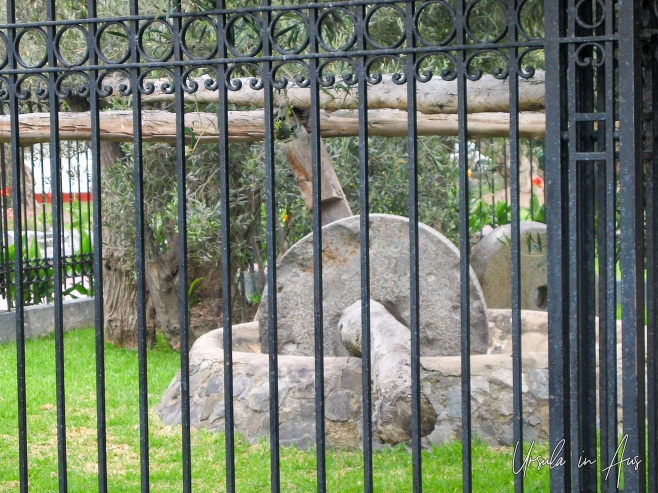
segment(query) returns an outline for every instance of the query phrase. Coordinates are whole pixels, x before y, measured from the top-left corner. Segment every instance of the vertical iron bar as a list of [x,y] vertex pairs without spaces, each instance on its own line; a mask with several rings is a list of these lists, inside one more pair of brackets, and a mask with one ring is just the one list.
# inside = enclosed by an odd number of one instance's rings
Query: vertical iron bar
[[[370,228],[369,212],[368,119],[367,90],[368,78],[366,61],[364,57],[359,57],[357,74],[359,123],[359,186],[360,208],[360,261],[361,273],[362,371],[363,438],[364,470],[364,493],[373,493],[372,434],[371,364],[370,313],[369,226]],[[355,27],[357,39],[357,48],[363,51],[366,47],[366,5],[357,5],[356,10],[357,23]]]
[[[647,122],[643,134],[645,139],[643,157],[646,163],[645,185],[646,189],[646,250],[645,254],[646,286],[647,372],[647,387],[646,391],[647,413],[647,444],[648,492],[655,493],[658,489],[657,467],[658,451],[658,443],[656,443],[656,430],[658,419],[658,410],[656,410],[656,358],[657,354],[656,343],[656,310],[658,302],[656,288],[656,229],[658,222],[656,211],[656,165],[658,161],[655,144],[658,133],[656,118],[656,102],[658,98],[658,72],[651,48],[644,47],[642,61],[644,66],[643,91],[643,119]],[[658,20],[654,12],[642,20],[642,29],[655,29]],[[653,38],[650,46],[655,46],[655,38]]]
[[[594,258],[595,248],[594,194],[595,190],[593,168],[595,162],[589,161],[580,167],[581,182],[579,191],[581,203],[580,215],[581,261],[578,267],[581,269],[579,290],[581,294],[581,322],[579,326],[580,360],[578,365],[581,370],[580,379],[581,383],[580,412],[581,447],[577,458],[582,479],[582,490],[586,492],[597,492],[597,481],[596,464],[590,461],[597,456],[597,422],[589,417],[595,416],[597,411],[596,400],[596,379],[597,375],[596,358],[596,335],[595,314],[596,304],[594,287],[596,282]],[[590,140],[591,132],[586,136]]]
[[[647,459],[649,492],[654,493],[658,492],[658,412],[657,406],[658,378],[657,370],[658,346],[657,335],[658,325],[657,315],[658,303],[656,252],[658,245],[658,215],[656,209],[656,202],[658,198],[656,168],[658,164],[658,156],[656,150],[656,139],[658,139],[658,110],[657,106],[658,98],[658,66],[655,59],[650,56],[645,58],[646,68],[644,97],[647,104],[644,110],[650,121],[651,127],[647,137],[651,161],[647,163],[646,185],[647,189],[646,209],[647,249],[646,255],[647,289],[647,394],[647,406],[648,450]],[[652,15],[653,22],[652,27],[656,26],[658,19]]]
[[564,33],[566,6],[564,0],[545,3],[546,63],[546,147],[545,154],[546,170],[545,175],[548,248],[548,267],[547,271],[549,316],[549,434],[550,450],[558,450],[557,460],[561,466],[550,468],[550,485],[552,491],[571,491],[571,456],[569,393],[569,305],[568,262],[569,257],[567,232],[568,222],[566,147],[568,139],[564,111],[567,106],[568,94],[566,84],[567,59],[565,49],[559,42]]
[[[77,177],[75,181],[77,185],[77,190],[74,194],[72,191],[72,197],[75,197],[75,203],[77,204],[78,224],[77,230],[79,235],[78,244],[76,245],[73,237],[73,223],[71,227],[72,247],[71,253],[75,254],[76,250],[76,246],[81,255],[79,259],[76,260],[75,255],[72,259],[75,265],[74,270],[79,266],[81,267],[80,274],[80,282],[83,287],[84,285],[84,272],[82,269],[83,256],[82,249],[82,206],[81,183],[80,150],[80,143],[76,141],[75,145],[76,167],[75,172]],[[73,273],[77,273],[76,269]]]
[[529,160],[530,188],[531,192],[530,203],[530,209],[531,221],[535,220],[534,213],[535,215],[534,204],[534,199],[535,195],[533,185],[533,140],[531,137],[529,140]]
[[[8,197],[8,192],[6,168],[6,147],[3,143],[0,147],[0,158],[1,162],[0,175],[2,192],[1,197],[2,216],[0,219],[2,230],[2,235],[0,239],[2,240],[2,268],[5,275],[1,292],[6,297],[7,305],[7,311],[10,311],[12,306],[11,287],[10,262],[8,253],[9,242],[8,240],[9,236],[7,216],[7,210],[9,202]],[[4,105],[0,103],[0,114],[4,114]],[[12,135],[14,133],[12,128]]]
[[[30,146],[31,154],[30,169],[32,180],[32,192],[31,196],[32,204],[32,223],[33,231],[37,232],[36,197],[35,189],[34,176],[34,170],[35,166],[33,157],[34,150],[34,146]],[[43,255],[44,258],[40,258],[40,263],[44,262],[46,255],[45,251]]]
[[[138,342],[139,392],[140,440],[140,450],[141,492],[146,493],[150,489],[149,466],[148,389],[146,323],[145,245],[144,226],[145,216],[143,170],[142,132],[141,124],[142,116],[140,84],[140,69],[135,67],[130,70],[130,84],[132,93],[133,127],[133,154],[135,198],[136,244],[137,290]],[[139,15],[138,0],[130,0],[130,16],[133,17],[130,22],[130,42],[131,62],[135,64],[139,63],[140,56],[138,46],[139,20],[135,17]]]
[[[597,467],[592,461],[597,456],[597,434],[596,421],[590,418],[597,414],[596,397],[596,337],[595,314],[596,307],[595,290],[595,252],[594,231],[595,226],[594,209],[594,161],[588,161],[577,165],[578,182],[577,189],[579,205],[577,214],[580,261],[578,265],[577,291],[579,295],[579,322],[577,326],[579,347],[577,365],[580,390],[579,394],[578,427],[580,445],[578,449],[574,448],[574,463],[578,469],[583,491],[597,492]],[[576,85],[576,112],[591,113],[595,111],[595,92],[601,95],[594,73],[596,69],[593,65],[580,68],[575,68]],[[580,122],[580,128],[573,128],[577,141],[572,145],[572,151],[590,152],[595,150],[593,122]],[[596,13],[591,2],[580,6],[578,11],[581,19],[586,23],[594,25]],[[592,28],[578,27],[575,35],[590,36],[596,34]],[[585,56],[589,55],[595,61],[594,48],[581,46]]]
[[[518,60],[518,48],[509,48],[509,98],[510,132],[511,218],[511,288],[513,367],[513,430],[515,447],[514,460],[514,471],[521,469],[523,453],[523,433],[522,352],[521,297],[520,232],[519,141],[519,79],[518,68],[523,60]],[[508,38],[511,42],[516,42],[518,37],[517,28],[517,0],[509,0],[507,12]],[[522,493],[524,489],[524,474],[515,474],[515,493]],[[531,217],[534,213],[532,187],[531,183]],[[532,174],[532,157],[530,167]]]
[[[103,270],[102,253],[103,246],[102,239],[101,170],[100,129],[100,106],[99,96],[96,86],[96,80],[98,76],[98,70],[90,70],[88,80],[91,128],[92,187],[93,207],[93,244],[94,291],[96,374],[97,427],[98,461],[98,487],[99,493],[107,493],[107,444],[106,411],[105,361],[104,341],[105,339],[104,326]],[[89,52],[89,61],[91,65],[95,65],[99,62],[96,47],[97,22],[89,22],[87,30],[87,44]],[[88,18],[97,18],[96,0],[87,0]]]
[[[75,142],[76,153],[77,197],[76,201],[78,206],[78,215],[79,221],[78,225],[79,241],[77,246],[82,255],[83,222],[82,219],[82,199],[81,182],[82,176],[80,160],[80,142]],[[81,281],[84,286],[84,272],[85,271],[81,270]],[[81,261],[85,257],[81,257]],[[73,254],[75,251],[73,249]]]
[[[43,151],[44,153],[44,147],[43,143],[39,143],[39,159],[42,182],[42,211],[43,229],[44,237],[46,233],[47,217],[46,208],[47,200],[45,191],[46,189],[45,171],[44,164]],[[49,282],[46,289],[49,300],[50,294],[50,283]],[[52,208],[51,210],[51,218],[52,216]],[[52,193],[51,196],[52,199]]]
[[[599,174],[600,184],[598,194],[599,209],[597,223],[598,235],[599,281],[599,357],[600,475],[601,491],[605,493],[617,492],[617,482],[618,468],[609,466],[616,452],[617,442],[617,360],[616,285],[616,190],[617,177],[615,154],[615,51],[613,43],[607,42],[604,48],[605,66],[598,72],[597,79],[599,86],[598,111],[605,114],[605,127],[603,132],[599,127],[599,145],[604,147],[606,158],[604,163],[599,163]],[[615,8],[613,1],[606,2],[604,34],[611,35],[615,33],[614,24]]]
[[[180,379],[181,404],[183,489],[183,493],[190,493],[192,489],[192,482],[190,408],[189,330],[188,285],[189,287],[187,252],[187,200],[186,169],[185,102],[183,67],[179,65],[174,68],[174,84],[175,98],[174,103],[176,118],[176,160],[177,182],[178,250],[179,318],[181,370]],[[182,16],[173,16],[172,21],[172,40],[174,51],[174,61],[179,62],[183,61]],[[175,7],[176,12],[182,12],[182,4],[180,0],[176,0]]]
[[[89,164],[91,156],[91,152],[88,148],[85,152],[85,157],[87,164],[87,186],[88,198],[86,204],[86,210],[89,220],[86,232],[91,240],[93,233],[93,220],[94,216],[92,210],[93,195],[92,184],[92,177],[89,173]],[[89,290],[89,293],[95,296],[93,277],[93,272],[89,269],[93,267],[93,252],[90,252],[92,256],[92,259],[86,258],[85,265]],[[35,217],[36,215],[36,205],[35,207]]]
[[[0,293],[5,296],[7,303],[7,311],[10,311],[12,307],[10,269],[10,262],[8,252],[9,243],[8,238],[9,237],[7,216],[8,196],[8,192],[6,169],[6,147],[4,143],[0,147],[0,170],[1,206],[2,216],[0,219],[0,226],[2,229],[2,233],[0,236],[1,245],[0,246],[2,256],[0,260],[2,263],[2,268],[5,277],[0,288]],[[4,104],[0,104],[0,114],[4,115]]]
[[[573,491],[581,491],[582,486],[581,473],[577,463],[579,455],[582,451],[581,446],[581,423],[582,383],[581,379],[582,371],[580,364],[582,362],[580,338],[582,294],[579,288],[582,284],[580,267],[582,260],[581,254],[580,221],[579,210],[583,207],[580,193],[581,181],[581,174],[578,169],[579,163],[574,155],[578,137],[576,131],[577,127],[574,116],[577,110],[575,98],[573,94],[569,99],[567,107],[569,124],[568,129],[569,150],[568,163],[568,225],[569,259],[568,263],[569,281],[569,332],[570,346],[569,353],[570,367],[569,371],[570,389],[570,404],[571,410],[570,430],[573,452],[570,458],[571,466]],[[569,50],[569,68],[567,82],[572,91],[577,92],[577,82],[573,50]],[[569,0],[572,7],[574,0]]]
[[642,92],[639,86],[642,80],[641,49],[638,34],[639,21],[642,14],[641,3],[628,0],[620,0],[618,5],[619,27],[619,132],[621,224],[621,254],[620,263],[622,279],[621,287],[622,309],[622,374],[624,434],[627,438],[625,456],[642,460],[637,467],[624,467],[624,489],[628,491],[644,491],[646,486],[645,444],[645,359],[644,307],[643,230],[644,225],[643,204],[642,119]]
[[646,172],[646,272],[647,280],[646,307],[647,315],[646,319],[647,331],[647,393],[648,463],[648,489],[649,493],[655,493],[658,488],[656,474],[656,461],[658,454],[658,444],[655,439],[657,421],[656,396],[656,309],[658,300],[656,290],[656,228],[658,221],[656,214],[656,171],[655,167],[657,162],[655,143],[658,136],[655,117],[656,111],[655,107],[658,90],[656,76],[656,66],[654,61],[645,59],[649,66],[646,67],[645,84],[645,113],[650,120],[650,126],[647,130],[647,134],[652,137],[647,141],[647,151],[651,156],[651,161],[647,163]]
[[[408,136],[407,142],[408,156],[409,190],[409,243],[410,265],[410,311],[411,357],[412,443],[413,492],[422,493],[421,434],[420,347],[419,257],[418,194],[417,109],[416,92],[417,86],[415,57],[413,53],[408,53],[405,60],[405,71],[407,90]],[[411,50],[415,47],[416,40],[414,34],[415,24],[414,20],[415,6],[414,2],[408,2],[406,6],[405,27],[407,48]]]
[[[467,91],[468,70],[465,50],[457,50],[456,59],[458,102],[459,183],[460,231],[460,285],[461,345],[461,395],[462,447],[462,490],[466,493],[472,492],[472,442],[470,366],[470,243],[468,157],[468,142]],[[458,0],[457,5],[457,45],[463,46],[466,38],[465,33],[467,26],[466,0]]]
[[[27,183],[25,179],[25,173],[24,171],[26,159],[26,148],[24,147],[20,149],[22,154],[21,158],[23,165],[22,182]],[[33,163],[35,159],[35,146],[29,146],[29,160]],[[24,209],[24,216],[28,215],[26,209]],[[27,190],[23,190],[23,194],[26,195]],[[25,216],[24,219],[28,219]]]
[[608,323],[607,316],[607,300],[608,282],[606,269],[607,250],[606,225],[607,221],[606,208],[606,190],[607,186],[606,179],[606,162],[599,162],[596,168],[596,183],[597,225],[596,231],[597,253],[599,261],[598,304],[599,329],[598,333],[599,347],[599,410],[600,432],[599,468],[601,479],[601,491],[609,491],[609,483],[605,481],[606,473],[605,469],[609,463],[609,457],[607,452],[608,432],[607,426],[608,420],[608,410],[607,403],[608,399],[607,364],[608,343],[606,333]]
[[[59,168],[61,175],[61,186],[62,202],[60,210],[61,210],[62,222],[62,264],[64,268],[67,258],[68,249],[70,242],[66,240],[64,227],[67,218],[71,220],[70,211],[70,199],[67,200],[64,189],[64,185],[68,185],[69,189],[69,196],[70,194],[71,177],[70,175],[71,165],[70,146],[62,146],[60,141],[59,155]],[[63,149],[66,155],[62,156]],[[65,281],[66,272],[63,276]],[[63,177],[66,172],[67,177]],[[67,178],[68,176],[68,184],[67,183]],[[67,217],[67,212],[69,213]]]
[[[510,206],[509,199],[508,188],[509,180],[508,176],[507,155],[507,145],[503,141],[503,146],[502,150],[503,154],[502,159],[505,164],[504,169],[504,182],[505,202],[506,206]],[[506,218],[511,214],[511,210],[509,213],[506,207]]]
[[[217,29],[218,57],[220,61],[217,67],[218,101],[218,115],[220,182],[220,194],[222,269],[223,336],[224,370],[225,440],[226,468],[226,489],[228,493],[235,493],[234,417],[233,398],[232,328],[231,260],[230,227],[230,179],[228,129],[228,102],[226,72],[227,68],[226,63],[227,52],[226,41],[226,15],[220,12],[217,19]],[[221,12],[226,8],[225,0],[217,0],[217,7]]]
[[[615,455],[617,444],[617,401],[618,397],[617,370],[617,330],[616,309],[617,305],[616,260],[617,243],[616,238],[617,225],[616,221],[617,199],[617,184],[618,180],[615,154],[614,131],[615,114],[614,107],[614,90],[610,88],[608,99],[610,117],[606,126],[607,135],[606,140],[608,147],[606,165],[606,197],[605,201],[606,213],[605,229],[606,241],[605,271],[606,283],[606,327],[603,336],[606,340],[605,368],[599,370],[601,375],[605,370],[606,396],[606,402],[600,405],[608,407],[605,414],[606,442],[601,438],[602,448],[606,450],[606,460],[602,459],[602,464],[609,464]],[[618,468],[612,468],[608,476],[608,487],[611,492],[616,491]],[[613,81],[615,68],[609,64],[606,68],[608,72],[608,80]]]
[[[317,493],[324,493],[326,489],[325,399],[324,390],[324,337],[322,262],[322,205],[321,198],[322,181],[320,123],[320,104],[318,78],[318,60],[312,57],[309,61],[309,72],[311,104],[309,111],[311,126],[310,136],[311,140],[313,204],[313,254],[314,276],[314,320],[315,342],[315,397],[317,477]],[[309,20],[308,27],[309,47],[311,53],[318,53],[317,8],[310,8],[308,15]]]
[[[481,147],[481,139],[477,137],[476,142],[477,142],[476,147],[476,163],[475,163],[477,171],[478,183],[479,207],[481,211],[477,212],[482,216],[483,209],[484,205],[483,184],[482,186],[483,181],[482,174],[483,171],[481,159],[482,158]],[[482,231],[481,229],[478,233],[479,240],[483,238]]]
[[[496,207],[497,203],[495,195],[495,176],[496,170],[495,168],[491,171],[489,187],[490,185],[490,195],[491,201],[493,205],[492,218],[492,225],[494,228],[500,225],[498,221],[498,216]],[[490,137],[489,142],[489,156],[486,157],[495,163],[496,155],[494,149],[494,139]],[[506,169],[506,162],[504,166]]]
[[[69,154],[67,157],[67,163],[68,185],[69,192],[68,197],[68,201],[62,203],[67,203],[68,207],[62,206],[63,214],[67,208],[68,209],[69,215],[69,220],[71,225],[73,224],[73,201],[75,196],[73,192],[73,188],[72,165],[71,147],[69,144],[68,149]],[[75,250],[73,234],[73,227],[71,226],[71,233],[70,244],[71,248],[67,255],[65,242],[64,244],[63,255],[65,264],[64,268],[68,262],[73,262],[74,260],[72,256]],[[72,278],[75,282],[75,270],[72,273]],[[66,282],[67,275],[65,270],[64,282]],[[65,223],[63,220],[62,222],[63,226]],[[64,228],[62,233],[65,233]]]
[[[15,252],[13,265],[15,284],[15,310],[17,354],[18,433],[19,475],[21,493],[27,493],[29,482],[28,472],[26,395],[25,354],[25,326],[23,276],[23,264],[22,253],[24,245],[22,240],[20,210],[21,183],[19,178],[20,174],[19,119],[20,108],[18,98],[17,76],[13,74],[8,74],[8,95],[10,111],[11,139],[12,185],[14,220],[14,240]],[[7,19],[9,24],[14,24],[16,20],[15,0],[7,0]],[[16,51],[8,48],[7,53],[9,70],[17,70]],[[16,28],[12,27],[7,30],[9,48],[15,46]],[[11,277],[8,271],[8,292],[11,292]]]
[[[581,184],[581,174],[578,169],[578,161],[574,155],[578,144],[577,124],[575,118],[577,110],[576,99],[580,96],[575,57],[575,47],[569,44],[568,56],[567,83],[570,93],[566,106],[568,126],[566,131],[568,136],[567,189],[568,217],[566,227],[568,238],[568,270],[569,296],[568,300],[569,310],[568,322],[569,346],[569,391],[570,421],[569,430],[572,447],[572,453],[568,460],[571,464],[572,484],[573,491],[580,492],[583,486],[580,469],[578,467],[578,458],[582,450],[581,445],[582,390],[581,347],[580,338],[582,294],[579,289],[582,284],[580,267],[582,259],[581,257],[580,220],[579,210],[582,206],[580,190]],[[568,34],[575,36],[576,32],[575,11],[575,0],[568,0]]]
[[[52,193],[53,231],[54,303],[56,377],[58,448],[58,475],[60,492],[68,491],[67,471],[66,420],[64,366],[64,337],[62,298],[63,269],[62,260],[62,250],[64,243],[62,186],[59,131],[59,100],[56,93],[57,72],[51,71],[48,75],[48,89],[51,131],[50,138],[51,189]],[[47,27],[48,65],[51,69],[57,67],[57,62],[54,51],[56,30],[54,24]],[[56,20],[55,0],[48,0],[47,5],[47,20],[52,21]]]
[[[92,204],[93,198],[92,181],[92,177],[89,171],[89,165],[91,157],[91,153],[89,147],[85,151],[85,160],[87,164],[86,169],[86,186],[87,192],[86,211],[89,221],[87,224],[86,232],[90,240],[90,246],[93,236],[93,219]],[[90,268],[93,268],[93,252],[88,252],[92,256],[91,260],[87,255],[85,262],[85,271],[90,295],[94,295],[93,284],[93,273]],[[35,216],[36,214],[36,205],[35,207]]]
[[[277,258],[276,237],[276,223],[275,170],[273,106],[273,86],[272,61],[264,61],[262,71],[264,99],[265,133],[265,157],[267,198],[266,203],[268,278],[268,340],[269,362],[270,420],[270,453],[271,475],[271,489],[272,493],[280,491],[279,415],[278,388],[278,356],[276,262]],[[264,10],[262,14],[261,37],[263,45],[262,52],[264,57],[272,56],[272,51],[269,28],[271,20],[271,14],[270,10]],[[271,0],[263,0],[262,6],[266,9],[271,6]]]
[[[24,184],[21,191],[22,193],[19,204],[19,210],[21,219],[20,224],[21,235],[26,234],[27,227],[23,225],[27,214],[26,207],[25,209],[27,183],[25,178],[25,168],[24,164],[25,160],[25,147],[20,147],[20,161],[21,165],[19,169],[19,173],[18,180]],[[26,292],[30,294],[33,281],[32,276],[28,274],[23,281],[26,287]],[[24,264],[25,272],[29,272],[29,268],[31,267],[33,261],[28,254]],[[26,243],[24,247],[29,251],[30,242],[28,236],[25,237]],[[26,300],[28,305],[33,304],[28,295],[28,300]],[[17,210],[14,209],[14,216]]]
[[22,230],[27,231],[28,227],[27,222],[27,182],[25,172],[25,147],[21,147],[21,161],[22,165],[20,170],[21,174],[20,178],[22,182],[26,184],[22,191],[23,193],[21,198],[22,218]]

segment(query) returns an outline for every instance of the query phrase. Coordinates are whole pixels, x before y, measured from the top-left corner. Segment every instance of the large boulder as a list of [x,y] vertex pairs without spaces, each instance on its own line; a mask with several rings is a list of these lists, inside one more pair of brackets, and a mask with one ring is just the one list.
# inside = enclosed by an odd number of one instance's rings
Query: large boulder
[[[459,355],[461,342],[460,289],[460,268],[459,251],[448,239],[433,229],[421,223],[419,227],[419,277],[421,349],[421,356]],[[350,356],[341,340],[338,323],[344,310],[361,298],[360,237],[360,217],[354,216],[331,223],[323,228],[323,296],[324,348],[326,356]],[[312,356],[314,352],[313,237],[308,235],[290,248],[281,259],[277,267],[277,333],[279,354]],[[410,327],[410,280],[409,219],[404,217],[381,214],[371,214],[370,222],[370,297],[383,305],[404,325]],[[488,325],[485,301],[476,276],[471,269],[470,276],[470,323],[471,349],[473,353],[485,353],[488,345]],[[268,339],[268,294],[266,289],[257,316],[262,350],[267,353]]]

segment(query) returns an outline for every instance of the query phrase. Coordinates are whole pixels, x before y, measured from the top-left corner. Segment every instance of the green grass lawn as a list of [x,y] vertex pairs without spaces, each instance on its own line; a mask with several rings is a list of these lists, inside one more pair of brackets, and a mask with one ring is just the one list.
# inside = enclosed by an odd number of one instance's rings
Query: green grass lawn
[[[65,335],[66,403],[69,492],[93,491],[97,489],[97,464],[94,333],[89,329],[69,333]],[[139,438],[137,353],[106,345],[108,475],[110,491],[139,492]],[[26,357],[28,442],[30,489],[36,492],[57,491],[57,439],[54,338],[27,341]],[[163,426],[153,410],[180,366],[180,357],[160,339],[156,348],[148,353],[150,425],[150,474],[152,491],[181,492],[182,462],[180,427]],[[18,480],[16,362],[16,344],[0,345],[0,492],[18,491]],[[192,430],[194,491],[216,492],[225,490],[224,433],[211,434],[203,430]],[[473,448],[474,492],[508,492],[513,488],[512,450],[476,443]],[[461,443],[455,443],[423,453],[423,483],[426,492],[461,491]],[[269,445],[265,442],[253,445],[236,436],[236,477],[238,492],[269,492]],[[376,452],[373,459],[376,491],[410,492],[412,478],[411,457],[402,446],[395,449]],[[327,454],[328,491],[355,492],[363,490],[363,457],[359,451],[330,450]],[[315,492],[315,453],[289,448],[281,448],[281,485],[284,492]],[[539,471],[530,469],[526,478],[526,491],[548,491],[549,468],[545,467]],[[536,445],[532,455],[547,453],[547,445]]]

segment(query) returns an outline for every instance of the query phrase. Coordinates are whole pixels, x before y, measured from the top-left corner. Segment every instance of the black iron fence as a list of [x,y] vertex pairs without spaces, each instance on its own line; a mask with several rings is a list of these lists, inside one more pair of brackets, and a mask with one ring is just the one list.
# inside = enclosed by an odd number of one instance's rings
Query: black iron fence
[[[21,197],[18,202],[21,212],[22,221],[19,227],[22,240],[23,273],[23,304],[27,306],[53,302],[54,295],[53,245],[54,241],[52,208],[54,192],[52,186],[48,144],[41,143],[20,148],[20,157],[23,165],[20,169]],[[64,232],[61,238],[63,297],[70,299],[86,296],[93,296],[92,201],[88,145],[82,142],[63,142],[60,149],[62,181],[60,219]],[[2,219],[0,226],[0,256],[2,268],[0,275],[0,293],[5,302],[7,311],[13,309],[15,302],[15,275],[13,271],[13,263],[15,254],[14,227],[15,218],[11,194],[12,186],[11,168],[4,151],[0,157],[0,186],[3,198],[0,204],[0,212]],[[38,112],[38,104],[33,104],[28,113]]]
[[[360,279],[360,430],[364,491],[373,491],[374,439],[382,433],[372,418],[382,411],[374,393],[371,298],[377,301],[371,281],[371,212],[395,212],[408,217],[408,250],[403,258],[409,280],[407,308],[393,317],[409,329],[409,384],[405,426],[412,458],[413,478],[407,489],[420,492],[431,463],[423,462],[422,437],[427,416],[421,362],[426,346],[420,218],[453,239],[459,248],[455,336],[459,341],[462,491],[472,491],[477,466],[472,459],[474,410],[471,368],[474,317],[471,247],[486,227],[509,223],[512,369],[511,443],[518,445],[508,467],[523,472],[526,434],[521,296],[521,219],[546,220],[548,241],[548,351],[550,423],[551,491],[617,491],[623,471],[623,491],[656,491],[656,327],[654,175],[656,41],[658,6],[650,1],[566,0],[544,4],[538,0],[355,1],[304,4],[271,2],[244,5],[220,0],[141,5],[135,0],[114,6],[47,1],[35,11],[9,0],[0,25],[0,77],[2,160],[2,294],[16,306],[18,485],[27,492],[33,463],[28,446],[25,309],[42,289],[55,308],[58,488],[68,490],[63,300],[75,291],[95,294],[97,473],[99,492],[110,489],[104,340],[134,341],[139,357],[140,488],[151,489],[147,350],[153,341],[153,311],[170,345],[180,350],[180,400],[182,491],[191,491],[195,472],[191,436],[198,419],[191,407],[190,314],[195,284],[213,271],[220,272],[222,379],[226,491],[236,491],[235,438],[243,419],[236,417],[233,326],[249,312],[236,309],[236,281],[247,269],[262,276],[267,311],[260,315],[260,347],[267,356],[270,490],[281,490],[280,356],[290,350],[279,338],[284,313],[279,311],[276,261],[290,245],[280,240],[291,231],[293,214],[306,207],[312,220],[289,238],[313,231],[308,269],[312,274],[313,412],[317,491],[326,491],[328,434],[325,390],[326,340],[324,275],[334,258],[326,258],[322,226],[339,216],[358,214],[358,268]],[[343,145],[357,166],[338,175],[329,173],[336,148],[323,141],[350,137]],[[386,195],[391,183],[386,155],[404,160],[404,191]],[[282,172],[278,162],[286,152],[299,160],[305,145],[308,169]],[[134,318],[134,334],[123,334],[116,313]],[[529,161],[529,186],[521,183],[523,160]],[[52,230],[52,244],[41,248],[38,237]],[[515,491],[523,491],[525,474],[514,474]],[[294,179],[306,196],[293,204]],[[398,146],[387,150],[378,139],[395,137]],[[617,276],[621,276],[621,305],[616,302]],[[126,287],[119,297],[109,279]],[[39,111],[22,111],[33,100]],[[444,214],[453,199],[453,219]],[[85,280],[93,260],[93,279]]]

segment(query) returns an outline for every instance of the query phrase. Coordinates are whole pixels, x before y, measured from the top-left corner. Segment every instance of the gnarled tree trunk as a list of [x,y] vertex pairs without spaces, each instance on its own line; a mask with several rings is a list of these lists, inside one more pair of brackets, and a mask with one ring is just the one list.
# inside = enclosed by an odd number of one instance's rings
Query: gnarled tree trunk
[[[125,267],[123,252],[117,247],[121,243],[103,221],[103,291],[105,334],[106,340],[112,344],[130,349],[136,349],[138,345],[137,290],[134,274]],[[123,154],[119,143],[109,142],[101,142],[101,167],[106,168],[113,165],[121,158]],[[152,347],[155,342],[154,310],[152,304],[147,301],[147,314],[146,335],[147,347]],[[105,189],[103,199],[104,203],[109,203],[109,194]]]
[[[155,309],[157,322],[171,348],[180,351],[180,314],[177,275],[179,267],[176,242],[172,241],[169,245],[170,253],[164,255],[159,252],[159,248],[150,229],[146,227],[145,236],[145,255],[146,259],[145,279],[150,298]],[[188,333],[188,340],[192,343],[192,334],[191,329]]]

